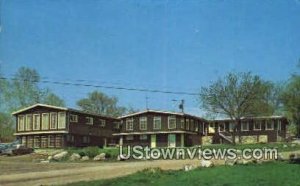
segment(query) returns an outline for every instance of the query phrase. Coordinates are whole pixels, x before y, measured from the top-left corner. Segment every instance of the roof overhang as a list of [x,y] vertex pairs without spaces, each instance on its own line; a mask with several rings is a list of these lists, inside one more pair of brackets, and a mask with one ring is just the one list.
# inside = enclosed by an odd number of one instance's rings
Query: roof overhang
[[34,105],[21,109],[12,113],[12,115],[15,115],[31,109],[39,106],[49,108],[61,110],[67,110],[69,109],[65,107],[51,106],[53,105],[41,104],[34,104]]

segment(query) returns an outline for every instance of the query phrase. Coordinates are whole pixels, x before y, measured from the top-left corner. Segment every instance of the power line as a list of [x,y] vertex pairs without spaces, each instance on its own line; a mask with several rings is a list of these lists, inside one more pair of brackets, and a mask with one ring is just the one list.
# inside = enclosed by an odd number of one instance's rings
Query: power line
[[44,83],[48,83],[60,85],[82,86],[87,87],[101,88],[110,89],[121,90],[130,91],[143,92],[158,93],[171,94],[182,95],[195,96],[200,94],[198,93],[193,92],[177,91],[173,91],[163,90],[153,89],[139,88],[135,88],[120,86],[99,85],[80,83],[69,82],[59,81],[55,81],[47,80],[43,79],[39,81],[25,80],[24,80],[17,78],[12,78],[1,76],[0,79],[7,80],[19,80],[27,82]]

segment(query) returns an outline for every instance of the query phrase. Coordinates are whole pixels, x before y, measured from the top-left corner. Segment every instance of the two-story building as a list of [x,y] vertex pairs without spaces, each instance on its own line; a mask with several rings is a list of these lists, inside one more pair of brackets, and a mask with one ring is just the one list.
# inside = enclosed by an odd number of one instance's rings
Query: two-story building
[[119,143],[124,146],[131,145],[131,146],[136,145],[154,147],[179,147],[200,145],[202,143],[201,138],[204,134],[204,128],[207,122],[205,119],[187,114],[183,113],[175,112],[170,112],[151,110],[147,110],[135,113],[127,115],[120,117],[122,127],[119,133],[112,134],[119,137],[120,141]]
[[115,118],[85,112],[69,108],[52,106],[43,104],[37,104],[32,106],[22,109],[12,113],[16,118],[16,131],[15,135],[25,146],[36,148],[51,148],[74,147],[97,146],[102,147],[111,144],[115,144],[117,140],[111,134],[119,131],[119,120]]

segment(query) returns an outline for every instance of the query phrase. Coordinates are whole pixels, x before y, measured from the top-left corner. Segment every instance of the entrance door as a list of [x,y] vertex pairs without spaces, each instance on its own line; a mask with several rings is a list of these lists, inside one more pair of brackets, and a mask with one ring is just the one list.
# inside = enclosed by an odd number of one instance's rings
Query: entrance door
[[174,134],[169,134],[168,137],[168,147],[176,147],[176,135]]
[[156,146],[156,135],[151,135],[151,148],[155,148]]

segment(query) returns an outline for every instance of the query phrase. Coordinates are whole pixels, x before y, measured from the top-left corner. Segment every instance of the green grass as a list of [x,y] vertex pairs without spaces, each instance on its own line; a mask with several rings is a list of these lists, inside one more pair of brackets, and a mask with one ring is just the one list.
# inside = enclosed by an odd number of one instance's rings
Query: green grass
[[149,185],[153,185],[157,186],[162,185],[166,186],[185,185],[229,186],[234,185],[240,186],[241,185],[257,186],[261,185],[280,186],[286,185],[295,186],[300,186],[300,165],[290,164],[283,162],[268,162],[270,163],[245,165],[237,165],[232,167],[228,166],[222,166],[210,168],[199,168],[188,172],[180,171],[162,171],[158,169],[154,169],[153,171],[146,170],[124,177],[106,180],[72,183],[71,186],[98,186],[103,185],[110,186],[125,186],[138,185],[142,186]]

